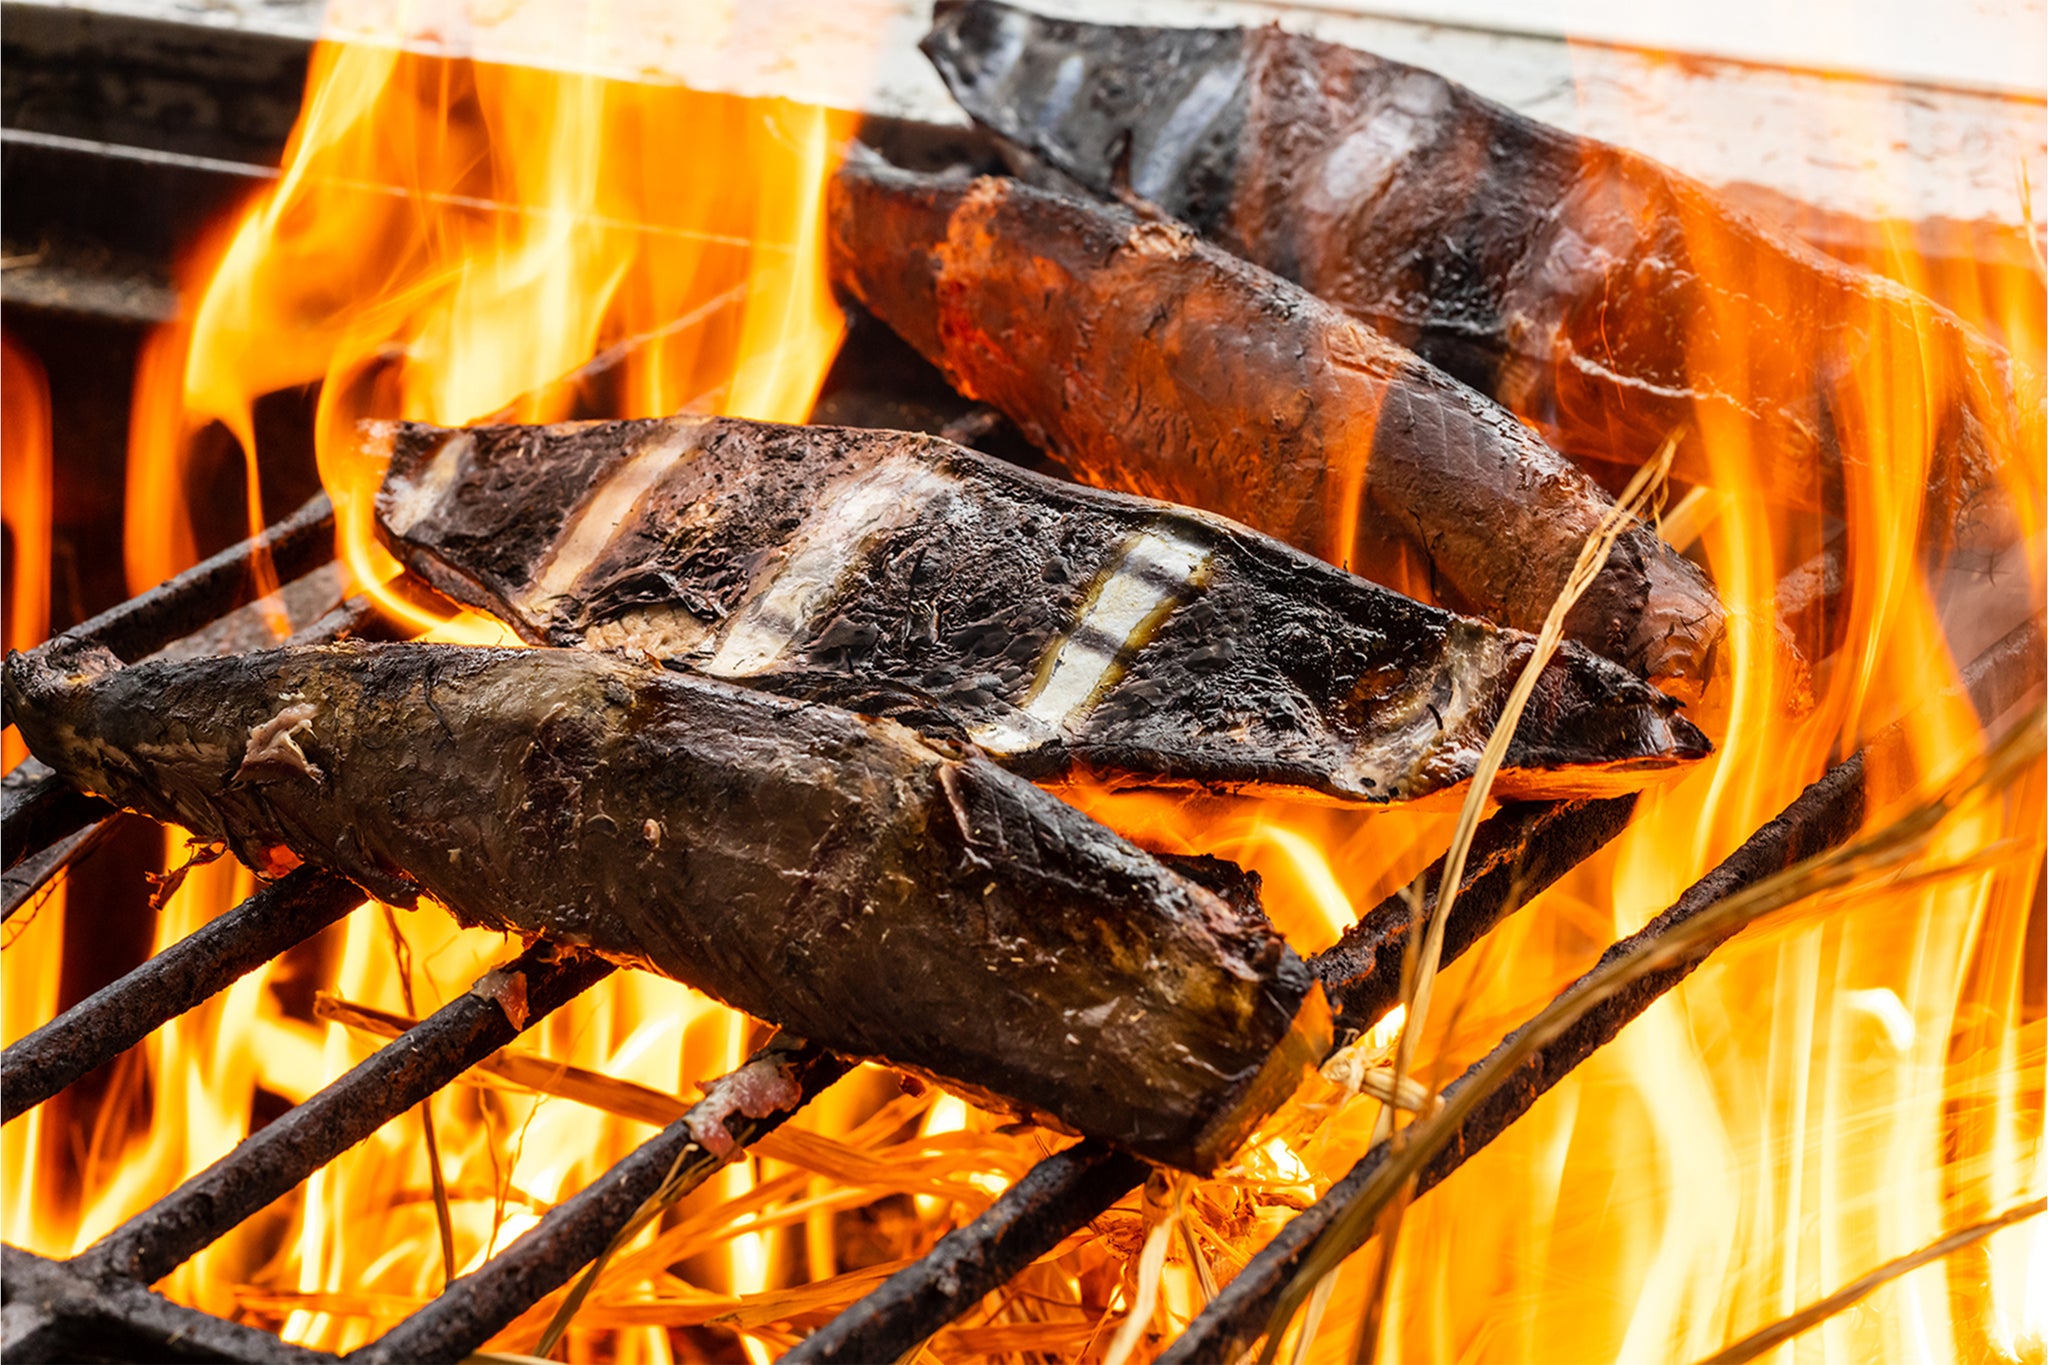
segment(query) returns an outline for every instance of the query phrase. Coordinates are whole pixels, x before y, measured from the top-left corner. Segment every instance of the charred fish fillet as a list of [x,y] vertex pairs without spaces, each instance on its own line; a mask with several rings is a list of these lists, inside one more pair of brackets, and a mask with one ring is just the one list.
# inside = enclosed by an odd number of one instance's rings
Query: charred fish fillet
[[[1176,783],[1350,802],[1409,801],[1465,782],[1533,648],[1532,637],[1415,602],[1215,516],[1045,478],[935,437],[682,416],[659,420],[453,430],[407,423],[369,430],[391,458],[377,513],[386,544],[420,577],[542,644],[623,650],[790,695],[808,695],[965,735],[1009,768],[1052,781],[1080,770],[1109,783]],[[1548,666],[1498,782],[1504,793],[1555,797],[1630,787],[1709,749],[1672,701],[1613,664],[1570,644]]]
[[429,895],[466,923],[558,940],[666,974],[833,1050],[919,1069],[1173,1165],[1204,1172],[1228,1155],[1328,1046],[1328,1012],[1305,966],[1257,911],[1236,908],[970,748],[936,743],[898,725],[587,651],[413,644],[292,648],[230,658],[120,666],[106,650],[65,641],[48,656],[11,655],[4,680],[12,714],[33,751],[87,790],[228,845],[255,868],[276,868],[280,847],[399,905]]
[[1740,430],[1751,453],[1740,476],[1785,506],[1840,509],[1845,475],[1878,478],[1902,458],[1864,428],[1871,393],[1924,395],[1926,410],[1906,419],[1930,432],[1926,533],[1939,546],[1984,554],[2017,532],[2000,468],[2031,472],[2042,458],[2041,382],[1954,315],[1901,287],[1764,228],[1694,180],[1628,150],[1545,126],[1430,72],[1272,27],[1220,30],[1113,27],[1039,16],[986,0],[943,4],[923,48],[975,120],[1096,193],[1134,193],[1233,252],[1307,287],[1531,421],[1573,458],[1635,466],[1671,432],[1686,431],[1675,466],[1681,478],[1716,483],[1700,432]]
[[[1000,409],[1086,482],[1218,511],[1365,576],[1528,631],[1540,627],[1584,544],[1612,505],[1606,493],[1504,410],[1300,288],[1196,239],[1187,229],[991,177],[967,183],[855,161],[841,167],[830,192],[830,266],[839,284],[940,367],[961,390]],[[1606,567],[1567,622],[1569,636],[1691,700],[1709,675],[1726,625],[1720,602],[1698,569],[1637,524],[1624,532]]]

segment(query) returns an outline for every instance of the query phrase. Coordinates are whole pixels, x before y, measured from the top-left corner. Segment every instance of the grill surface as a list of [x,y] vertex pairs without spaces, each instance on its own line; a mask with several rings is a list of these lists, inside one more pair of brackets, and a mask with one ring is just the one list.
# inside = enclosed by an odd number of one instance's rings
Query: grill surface
[[[537,944],[492,974],[523,974],[530,1013],[515,1024],[488,988],[465,993],[72,1260],[59,1264],[7,1247],[4,1349],[16,1359],[333,1359],[171,1303],[146,1287],[389,1121],[422,1101],[613,970],[610,964]],[[0,1060],[6,1120],[11,1122],[156,1028],[352,910],[361,894],[345,882],[302,868],[6,1049]],[[1050,1156],[982,1214],[798,1346],[788,1360],[893,1359],[916,1346],[1140,1183],[1144,1164],[1091,1141]],[[694,1142],[691,1112],[570,1199],[471,1275],[348,1359],[366,1361],[461,1359],[596,1258],[657,1189],[693,1186],[722,1165]],[[1463,942],[1473,942],[1525,898],[1604,845],[1626,823],[1626,802],[1507,807],[1488,821],[1464,882]],[[253,597],[258,549],[286,567],[307,569],[332,515],[318,501],[278,526],[78,629],[134,658],[164,647],[209,610],[217,620]],[[1829,772],[1640,933],[1610,948],[1607,959],[1654,940],[1760,878],[1849,838],[1862,818],[1865,763],[1898,741],[1890,731]],[[1179,1362],[1232,1357],[1255,1341],[1298,1260],[1390,1154],[1384,1142],[1262,1250],[1163,1358]],[[1419,1180],[1426,1191],[1506,1129],[1542,1095],[1705,959],[1711,943],[1600,1007],[1526,1065],[1470,1119]],[[1353,1030],[1367,1027],[1392,1003],[1381,993],[1344,989],[1408,929],[1390,902],[1312,963],[1345,1007]],[[1972,700],[1989,724],[2041,684],[2046,640],[2038,619],[2020,626],[1965,671]],[[5,815],[10,858],[61,853],[102,811],[84,800],[30,825],[27,811],[50,808],[65,787],[48,773],[9,786]],[[844,1062],[790,1043],[805,1102],[845,1072]],[[735,1133],[742,1149],[788,1117],[780,1111]]]

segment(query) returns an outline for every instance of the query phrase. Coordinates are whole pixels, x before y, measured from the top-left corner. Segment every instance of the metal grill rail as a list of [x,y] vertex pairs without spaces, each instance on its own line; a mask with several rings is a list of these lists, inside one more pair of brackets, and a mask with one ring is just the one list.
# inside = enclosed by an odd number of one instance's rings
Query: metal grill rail
[[266,888],[7,1048],[0,1060],[0,1122],[9,1122],[130,1048],[163,1024],[187,1012],[278,955],[317,934],[362,903],[362,894],[351,882],[304,867]]
[[446,1292],[370,1344],[346,1358],[353,1365],[399,1365],[418,1360],[463,1358],[598,1257],[648,1198],[665,1187],[676,1198],[695,1188],[726,1163],[699,1144],[696,1133],[705,1119],[721,1119],[740,1150],[751,1146],[849,1070],[848,1063],[807,1044],[776,1040],[741,1068],[780,1054],[796,1075],[801,1098],[794,1107],[757,1118],[722,1117],[708,1098],[575,1195],[548,1212],[541,1221],[476,1272],[452,1282]]
[[[99,642],[126,662],[133,662],[197,631],[258,598],[266,582],[289,582],[333,560],[334,513],[327,495],[322,492],[281,522],[73,629],[69,634]],[[47,853],[56,853],[33,879],[9,877],[3,918],[10,918],[33,891],[85,849],[81,841],[59,851],[56,847],[114,813],[108,803],[77,791],[45,765],[31,757],[0,781],[0,845],[8,870]],[[330,622],[336,634],[350,621],[339,617]]]

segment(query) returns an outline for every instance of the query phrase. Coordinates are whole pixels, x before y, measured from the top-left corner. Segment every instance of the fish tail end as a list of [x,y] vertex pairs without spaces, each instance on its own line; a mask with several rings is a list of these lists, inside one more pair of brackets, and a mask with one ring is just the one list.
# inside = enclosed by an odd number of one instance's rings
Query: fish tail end
[[827,250],[830,276],[838,289],[887,324],[927,358],[937,362],[943,354],[938,320],[939,248],[944,244],[954,211],[967,187],[964,182],[899,170],[873,157],[850,155],[834,176],[827,194]]

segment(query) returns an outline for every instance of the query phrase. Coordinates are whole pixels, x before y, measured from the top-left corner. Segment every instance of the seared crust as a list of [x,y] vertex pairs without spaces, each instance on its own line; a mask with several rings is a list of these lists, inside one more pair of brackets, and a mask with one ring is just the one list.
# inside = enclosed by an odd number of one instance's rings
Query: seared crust
[[63,642],[48,654],[10,656],[5,673],[10,711],[35,753],[91,792],[218,840],[261,869],[279,845],[398,904],[430,895],[467,923],[550,937],[665,973],[835,1050],[927,1070],[1168,1164],[1205,1171],[1224,1158],[1328,1043],[1328,1015],[1305,967],[1253,906],[1234,906],[970,749],[931,743],[901,726],[580,650],[491,650],[421,644],[287,649],[238,657],[120,667],[106,652]]
[[1856,486],[1891,487],[1912,455],[1864,428],[1871,393],[1915,395],[1925,406],[1909,420],[1930,435],[1922,539],[1931,557],[1978,565],[2015,534],[2014,500],[2000,473],[2038,480],[2044,411],[2042,382],[1954,315],[1884,278],[1843,264],[1738,212],[1701,184],[1634,152],[1538,123],[1429,71],[1276,28],[1208,30],[1100,26],[1032,14],[989,0],[943,5],[923,46],[957,98],[975,119],[1097,194],[1112,191],[1123,163],[1134,191],[1227,249],[1302,285],[1513,410],[1573,458],[1631,471],[1675,432],[1679,478],[1725,485],[1731,473],[1709,467],[1704,430],[1748,451],[1741,481],[1784,506],[1855,513]]
[[[1447,796],[1466,781],[1533,644],[1526,635],[1417,603],[1216,516],[1051,480],[930,436],[697,418],[460,431],[404,423],[370,433],[391,452],[378,518],[389,545],[414,572],[540,643],[618,650],[972,739],[1009,768],[1043,781],[1085,772],[1098,781],[1269,791],[1312,800],[1373,803]],[[1560,796],[1635,787],[1708,750],[1671,701],[1616,666],[1570,645],[1551,664],[1508,753],[1502,793]]]
[[[1185,228],[1005,181],[947,182],[864,163],[848,163],[831,191],[831,259],[835,280],[929,355],[963,391],[992,403],[1088,482],[1215,510],[1380,582],[1530,631],[1540,626],[1586,540],[1613,504],[1602,490],[1503,409],[1301,289],[1199,240]],[[1638,524],[1623,532],[1607,566],[1567,621],[1570,637],[1687,697],[1709,676],[1725,625],[1721,605],[1699,571]]]

